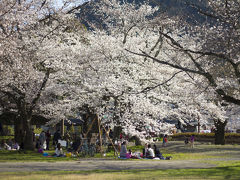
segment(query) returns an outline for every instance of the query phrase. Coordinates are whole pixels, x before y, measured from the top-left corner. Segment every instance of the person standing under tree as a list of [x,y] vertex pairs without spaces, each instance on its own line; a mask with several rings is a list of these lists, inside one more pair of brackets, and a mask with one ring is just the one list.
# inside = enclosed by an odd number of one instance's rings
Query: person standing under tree
[[54,146],[58,144],[58,140],[62,138],[61,137],[60,130],[58,130],[54,133],[53,140],[53,144]]
[[66,132],[65,137],[66,143],[66,147],[67,149],[71,141],[71,137],[69,133],[70,132]]
[[167,141],[167,136],[166,134],[163,138],[163,144],[161,144],[165,147],[167,143],[168,139]]
[[45,149],[44,144],[46,140],[45,132],[43,130],[40,134],[39,138],[40,142],[40,146],[44,149]]

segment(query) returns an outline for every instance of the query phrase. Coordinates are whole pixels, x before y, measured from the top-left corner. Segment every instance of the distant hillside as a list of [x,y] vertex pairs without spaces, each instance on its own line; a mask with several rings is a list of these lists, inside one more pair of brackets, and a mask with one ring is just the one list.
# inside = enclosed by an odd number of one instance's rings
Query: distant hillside
[[[126,1],[130,3],[135,2],[136,4],[140,4],[146,2],[150,2],[148,3],[154,7],[157,6],[161,7],[160,8],[160,12],[162,12],[167,13],[170,17],[175,16],[181,16],[183,19],[192,24],[199,23],[206,21],[204,17],[197,13],[197,10],[189,6],[188,3],[196,4],[197,5],[202,8],[206,8],[206,5],[205,0],[153,0],[128,0]],[[101,0],[93,0],[83,4],[79,12],[79,13],[76,14],[79,19],[80,19],[82,23],[89,27],[89,24],[93,24],[100,28],[103,24],[99,17],[93,13],[94,4],[99,2]],[[124,0],[120,0],[118,1],[122,1]]]

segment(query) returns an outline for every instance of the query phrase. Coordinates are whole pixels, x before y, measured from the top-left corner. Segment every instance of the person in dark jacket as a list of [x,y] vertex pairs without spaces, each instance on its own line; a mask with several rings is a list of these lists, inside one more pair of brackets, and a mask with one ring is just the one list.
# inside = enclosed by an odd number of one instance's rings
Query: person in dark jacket
[[162,154],[155,144],[154,145],[154,149],[155,157],[157,157],[161,159],[165,159],[164,158],[162,155]]
[[58,144],[58,140],[62,138],[61,137],[60,130],[58,130],[54,133],[53,140],[53,145],[57,145]]

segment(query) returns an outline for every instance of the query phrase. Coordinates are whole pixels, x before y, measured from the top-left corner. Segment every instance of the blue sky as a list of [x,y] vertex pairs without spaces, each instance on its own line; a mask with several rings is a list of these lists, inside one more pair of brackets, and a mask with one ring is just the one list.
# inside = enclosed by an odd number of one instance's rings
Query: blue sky
[[[76,6],[85,2],[90,1],[88,0],[76,0],[74,1],[76,2],[71,5]],[[66,0],[55,0],[56,4],[56,6],[61,7],[62,6],[64,1],[68,1]]]

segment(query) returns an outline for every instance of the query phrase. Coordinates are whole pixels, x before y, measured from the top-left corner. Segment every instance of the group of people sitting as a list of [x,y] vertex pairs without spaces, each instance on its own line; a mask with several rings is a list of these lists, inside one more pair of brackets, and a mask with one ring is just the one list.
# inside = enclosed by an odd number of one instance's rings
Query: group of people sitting
[[151,145],[152,144],[147,144],[146,142],[145,147],[143,150],[143,157],[147,158],[148,159],[155,159],[153,158],[165,159],[162,155],[162,154],[155,144],[153,145],[154,147],[152,150]]
[[125,158],[127,159],[131,158],[136,159],[140,159],[144,158],[149,159],[165,159],[162,155],[162,154],[155,144],[154,145],[154,149],[151,148],[151,144],[147,144],[146,142],[145,147],[143,150],[143,153],[132,153],[131,149],[130,148],[127,152],[126,142],[125,141],[121,144],[120,157],[120,158],[125,159]]
[[38,150],[39,153],[41,153],[45,156],[52,157],[65,157],[66,155],[64,153],[60,143],[57,143],[55,151],[55,153],[51,155],[47,154],[49,153],[44,152],[44,149],[40,148]]
[[16,143],[14,139],[10,139],[12,140],[7,140],[7,142],[4,140],[2,140],[0,146],[0,150],[19,150],[20,148],[19,144],[17,142]]

